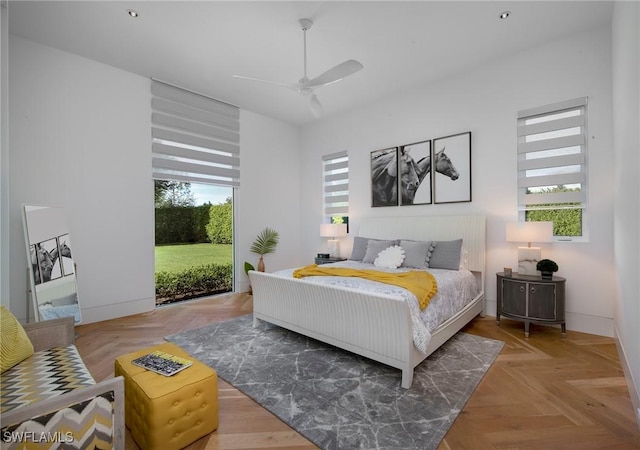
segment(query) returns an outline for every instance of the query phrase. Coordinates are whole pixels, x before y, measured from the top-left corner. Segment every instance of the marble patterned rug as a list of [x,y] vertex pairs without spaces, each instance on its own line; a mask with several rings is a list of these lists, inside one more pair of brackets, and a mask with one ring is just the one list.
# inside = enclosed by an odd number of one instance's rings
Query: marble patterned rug
[[261,323],[259,328],[252,328],[252,314],[167,337],[199,360],[215,369],[220,377],[256,401],[322,449],[435,449],[448,430],[503,346],[503,342],[459,332],[416,368],[412,387],[407,390],[400,387],[401,374],[398,370],[267,323]]

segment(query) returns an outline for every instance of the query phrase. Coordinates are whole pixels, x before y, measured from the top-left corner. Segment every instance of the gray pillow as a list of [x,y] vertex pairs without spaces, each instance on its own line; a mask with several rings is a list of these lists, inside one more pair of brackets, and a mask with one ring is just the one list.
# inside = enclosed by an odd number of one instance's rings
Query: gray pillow
[[[355,236],[351,255],[349,258],[350,260],[359,261],[363,261],[366,253],[367,247],[369,241],[382,241],[378,239],[364,238],[366,237]],[[390,242],[396,243],[396,240]]]
[[385,241],[379,240],[370,239],[368,242],[366,252],[362,262],[367,263],[374,263],[375,260],[380,252],[391,246],[396,245],[396,241],[394,240]]
[[403,267],[407,267],[423,269],[428,267],[428,263],[433,249],[433,243],[430,241],[416,241],[400,240],[400,246],[405,250],[405,258],[402,264]]
[[366,238],[357,236],[354,239],[354,241],[351,255],[349,259],[357,261],[362,261],[366,253],[367,245],[370,238]]
[[429,261],[428,267],[435,268],[455,270],[459,270],[462,245],[463,239],[457,239],[459,240],[445,241],[434,241],[435,246]]

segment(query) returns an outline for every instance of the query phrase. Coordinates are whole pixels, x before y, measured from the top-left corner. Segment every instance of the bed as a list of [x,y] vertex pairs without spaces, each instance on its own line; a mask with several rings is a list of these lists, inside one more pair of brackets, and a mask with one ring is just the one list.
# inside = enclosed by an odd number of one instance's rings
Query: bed
[[401,387],[408,389],[412,385],[414,368],[475,317],[484,311],[485,250],[485,237],[486,217],[478,215],[470,216],[433,216],[366,218],[362,220],[357,235],[367,238],[389,240],[403,239],[417,241],[445,241],[463,239],[463,266],[471,273],[476,285],[475,295],[460,310],[429,331],[430,335],[426,347],[420,352],[414,343],[414,317],[407,302],[394,295],[378,292],[364,291],[345,286],[317,283],[311,278],[292,278],[284,271],[273,273],[250,271],[249,276],[253,292],[253,307],[254,327],[262,320],[327,343],[399,369],[402,373]]

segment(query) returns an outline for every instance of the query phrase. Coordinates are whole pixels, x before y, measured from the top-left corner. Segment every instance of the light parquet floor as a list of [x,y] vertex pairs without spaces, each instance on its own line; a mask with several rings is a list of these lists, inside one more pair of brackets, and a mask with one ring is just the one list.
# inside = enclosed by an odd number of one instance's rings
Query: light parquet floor
[[[490,317],[477,317],[463,331],[504,341],[504,348],[441,443],[439,450],[526,449],[640,449],[640,430],[633,413],[629,395],[613,339],[570,331],[562,338],[559,328],[531,325],[531,338],[524,338],[523,323],[502,318],[500,326]],[[113,361],[119,355],[162,342],[164,336],[200,327],[215,321],[222,321],[252,312],[252,297],[247,294],[231,294],[161,307],[152,312],[76,327],[76,345],[88,368],[97,381],[113,376]],[[186,448],[190,450],[241,449],[316,449],[314,445],[266,410],[224,381],[219,379],[219,429]],[[127,429],[126,450],[139,450]]]

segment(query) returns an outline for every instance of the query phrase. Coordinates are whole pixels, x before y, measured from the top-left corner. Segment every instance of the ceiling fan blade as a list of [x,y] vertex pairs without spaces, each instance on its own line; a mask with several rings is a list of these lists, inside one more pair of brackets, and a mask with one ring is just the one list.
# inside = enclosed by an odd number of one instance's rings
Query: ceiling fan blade
[[299,84],[285,83],[275,82],[266,80],[243,76],[237,75],[233,75],[234,78],[252,81],[276,86],[283,87],[296,91],[298,91],[299,86],[297,85]]
[[312,114],[313,112],[314,117],[318,118],[322,116],[324,112],[324,108],[315,94],[311,94],[310,97],[310,107]]
[[330,84],[339,81],[352,74],[362,69],[363,65],[359,62],[355,60],[348,60],[328,70],[322,74],[304,83],[301,83],[302,87],[307,88],[313,88]]

